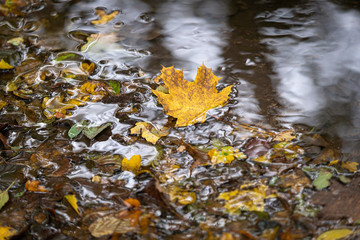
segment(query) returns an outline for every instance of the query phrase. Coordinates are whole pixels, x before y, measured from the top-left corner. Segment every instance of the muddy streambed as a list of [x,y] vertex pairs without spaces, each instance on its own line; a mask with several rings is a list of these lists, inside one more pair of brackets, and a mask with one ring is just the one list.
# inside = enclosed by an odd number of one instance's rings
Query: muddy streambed
[[[359,81],[360,77],[360,6],[357,1],[215,1],[211,0],[161,1],[132,0],[124,1],[12,1],[2,0],[0,9],[0,191],[0,239],[255,239],[359,239],[358,225],[360,218],[358,161],[360,141]],[[223,106],[209,110],[205,122],[178,127],[175,118],[166,114],[153,90],[169,93],[163,80],[158,77],[163,66],[182,70],[186,79],[193,81],[202,63],[221,79],[216,87],[220,91],[233,84],[229,98]]]

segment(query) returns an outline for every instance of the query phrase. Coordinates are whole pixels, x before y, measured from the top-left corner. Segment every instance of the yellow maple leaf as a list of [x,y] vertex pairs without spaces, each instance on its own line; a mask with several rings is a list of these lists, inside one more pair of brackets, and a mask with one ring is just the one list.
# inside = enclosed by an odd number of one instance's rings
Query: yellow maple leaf
[[228,99],[233,85],[227,87],[220,92],[217,91],[216,86],[220,79],[213,74],[210,68],[206,68],[204,64],[198,68],[197,75],[194,82],[187,81],[183,75],[183,71],[174,69],[174,67],[162,68],[160,77],[164,82],[166,86],[169,90],[169,94],[153,90],[153,92],[158,98],[158,100],[162,105],[166,114],[177,118],[176,127],[186,126],[191,125],[197,122],[204,122],[206,119],[206,114],[208,110],[223,105]]
[[144,138],[149,142],[153,144],[157,144],[155,143],[163,136],[169,135],[168,134],[167,128],[164,128],[160,130],[156,129],[154,126],[149,123],[145,122],[138,122],[135,127],[134,127],[130,130],[131,134],[135,134],[140,135]]
[[211,163],[213,164],[226,163],[224,164],[231,163],[235,158],[244,159],[246,158],[246,155],[233,147],[227,146],[228,147],[224,147],[220,150],[216,149],[216,148],[209,151],[208,154],[209,155],[211,159]]
[[1,59],[0,64],[0,69],[13,69],[14,67],[9,64],[8,63],[3,60],[5,59]]
[[17,231],[16,230],[9,227],[0,226],[0,240],[5,240],[9,239],[17,233]]
[[357,166],[360,165],[356,162],[342,162],[341,165],[341,167],[345,168],[351,172],[356,172],[357,170]]
[[131,157],[129,161],[127,158],[124,158],[122,161],[122,170],[125,171],[130,171],[136,173],[137,173],[140,168],[141,164],[141,156],[139,155],[135,155]]
[[112,20],[119,12],[120,11],[115,11],[108,15],[106,13],[104,10],[96,10],[96,14],[98,15],[100,19],[99,20],[95,20],[91,21],[91,23],[97,25],[101,24],[105,24]]
[[69,194],[71,195],[65,195],[64,198],[68,201],[71,206],[76,212],[76,213],[80,215],[80,213],[78,209],[77,200],[74,194]]

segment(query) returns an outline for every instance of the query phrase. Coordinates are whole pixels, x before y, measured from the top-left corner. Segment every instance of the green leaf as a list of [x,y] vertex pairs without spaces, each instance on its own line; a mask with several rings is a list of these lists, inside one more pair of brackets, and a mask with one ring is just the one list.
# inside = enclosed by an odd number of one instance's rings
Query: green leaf
[[331,172],[325,171],[321,170],[323,171],[320,171],[317,177],[313,182],[313,185],[317,188],[315,189],[319,190],[323,189],[329,186],[330,184],[329,180],[330,180],[333,175]]
[[73,125],[68,132],[68,137],[69,135],[70,139],[72,139],[80,134],[86,126],[87,125],[87,121],[86,120],[82,120],[82,121]]
[[109,126],[112,124],[110,123],[106,123],[104,124],[99,126],[91,127],[87,127],[84,131],[85,136],[89,138],[89,139],[93,139],[94,138],[101,132]]
[[336,229],[328,231],[327,231],[321,234],[317,239],[318,240],[334,240],[341,239],[353,233],[353,231],[349,229]]
[[4,191],[0,193],[0,209],[8,202],[9,198],[8,191],[15,182],[16,181],[12,182],[10,186]]
[[69,58],[74,57],[75,57],[75,54],[73,53],[68,53],[70,54],[65,54],[57,57],[56,59],[55,57],[55,61],[63,61]]
[[115,95],[119,93],[120,93],[120,83],[117,81],[109,81],[109,83],[108,83],[112,89]]

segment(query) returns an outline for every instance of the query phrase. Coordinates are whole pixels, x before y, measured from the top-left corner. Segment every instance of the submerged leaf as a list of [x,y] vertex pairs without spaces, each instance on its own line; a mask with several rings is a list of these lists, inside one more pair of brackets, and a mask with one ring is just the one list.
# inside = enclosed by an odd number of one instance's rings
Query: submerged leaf
[[141,166],[141,156],[139,155],[135,155],[131,157],[129,161],[127,158],[124,158],[122,161],[122,170],[125,171],[130,171],[136,173],[137,173]]
[[183,189],[177,186],[170,186],[167,193],[169,194],[170,200],[172,202],[177,202],[183,205],[185,205],[193,203],[197,200],[195,192]]
[[330,181],[329,181],[332,177],[333,176],[332,173],[327,171],[321,170],[318,175],[316,179],[313,181],[313,185],[315,186],[317,190],[320,190],[325,188],[329,186],[330,185]]
[[5,105],[6,107],[7,103],[5,101],[1,100],[0,101],[0,111]]
[[84,131],[85,136],[90,139],[93,139],[94,138],[105,129],[110,126],[111,126],[111,123],[105,123],[105,124],[98,126],[91,127],[87,127]]
[[140,135],[147,140],[147,141],[153,143],[151,144],[156,144],[157,141],[163,136],[164,136],[168,135],[168,131],[167,127],[166,129],[157,130],[154,126],[149,123],[145,122],[138,122],[135,127],[134,127],[130,130],[131,132],[131,134],[135,134]]
[[28,180],[25,185],[25,187],[28,191],[39,192],[50,192],[42,186],[39,186],[40,181],[34,180],[35,181]]
[[236,158],[240,159],[244,159],[246,158],[245,154],[239,151],[239,149],[234,149],[233,147],[229,146],[225,147],[224,146],[221,150],[215,149],[210,150],[208,153],[211,159],[211,163],[213,164],[226,163],[230,163]]
[[228,210],[230,214],[234,214],[240,211],[256,211],[263,212],[265,207],[264,201],[268,198],[273,198],[277,196],[274,194],[268,194],[268,186],[261,184],[259,186],[255,186],[251,184],[245,184],[240,187],[240,189],[228,192],[221,193],[217,198],[225,200],[225,204],[224,207]]
[[99,20],[95,20],[91,21],[91,23],[96,25],[101,24],[105,24],[112,20],[119,12],[120,11],[115,11],[108,15],[106,13],[104,10],[99,10],[101,9],[97,10],[96,9],[96,13],[100,18]]
[[163,105],[165,113],[177,119],[176,126],[179,127],[191,125],[200,122],[204,122],[206,119],[206,114],[208,110],[221,106],[228,100],[233,85],[227,87],[220,92],[217,91],[216,86],[220,78],[216,77],[212,72],[210,68],[206,68],[203,64],[198,70],[196,78],[194,82],[190,82],[185,79],[184,78],[182,70],[175,70],[174,67],[162,68],[160,77],[164,82],[166,86],[169,90],[169,94],[154,90],[153,93],[158,97],[158,101]]
[[356,162],[352,162],[348,161],[349,162],[343,162],[341,163],[341,167],[346,169],[350,171],[351,172],[356,172],[357,170],[357,166],[360,165]]
[[72,126],[68,132],[68,137],[69,135],[70,139],[72,139],[80,134],[87,125],[87,121],[85,120],[83,120],[79,123],[77,123]]
[[60,61],[58,62],[63,61],[69,58],[75,57],[75,54],[73,53],[69,53],[67,54],[63,54],[54,59],[56,61]]
[[77,200],[74,194],[69,194],[71,195],[65,195],[64,198],[68,201],[71,206],[77,213],[78,214],[80,215],[80,213],[78,209]]
[[108,83],[112,89],[112,90],[115,95],[120,93],[120,91],[121,87],[119,82],[117,81],[112,81],[114,80],[108,82]]
[[0,193],[0,209],[6,204],[9,199],[9,196],[8,191],[15,182],[15,180],[8,188]]
[[5,59],[1,59],[0,64],[0,69],[13,69],[14,67],[9,64],[8,63],[3,60]]
[[334,240],[341,239],[353,233],[353,231],[349,229],[336,229],[328,231],[327,231],[321,234],[317,239],[318,240]]
[[16,230],[9,227],[0,226],[0,240],[7,240],[9,239],[17,233],[17,231]]

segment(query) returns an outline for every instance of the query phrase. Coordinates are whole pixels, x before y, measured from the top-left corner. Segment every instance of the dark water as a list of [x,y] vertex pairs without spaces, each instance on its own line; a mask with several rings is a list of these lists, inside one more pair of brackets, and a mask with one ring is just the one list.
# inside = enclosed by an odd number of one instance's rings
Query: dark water
[[[6,50],[0,52],[8,61],[18,66],[19,59],[35,56],[44,56],[40,71],[49,71],[56,75],[62,69],[75,66],[84,59],[97,63],[96,71],[91,80],[107,81],[112,80],[120,82],[125,98],[89,103],[75,110],[72,116],[49,127],[47,121],[31,121],[31,114],[19,117],[21,108],[3,108],[1,123],[13,118],[17,121],[6,134],[8,145],[26,149],[36,148],[40,151],[51,150],[55,157],[61,152],[67,154],[65,159],[53,165],[71,164],[70,170],[62,175],[60,180],[49,180],[48,188],[57,189],[57,182],[66,181],[65,187],[44,200],[40,205],[33,204],[29,208],[38,208],[49,201],[57,201],[54,207],[59,217],[59,222],[71,222],[59,227],[49,221],[52,227],[72,229],[61,236],[73,236],[82,231],[74,217],[59,203],[69,187],[82,198],[80,204],[83,208],[99,204],[109,207],[121,205],[121,199],[141,193],[149,180],[137,179],[129,172],[116,172],[107,176],[110,183],[127,182],[119,187],[100,186],[90,181],[91,177],[101,173],[105,176],[104,170],[93,166],[89,158],[90,153],[105,154],[116,154],[129,158],[136,154],[141,154],[143,166],[150,165],[159,154],[159,148],[144,141],[132,141],[128,131],[137,122],[146,121],[161,126],[166,125],[169,119],[150,90],[154,87],[150,80],[160,72],[162,65],[182,69],[187,80],[195,79],[197,68],[203,63],[221,77],[219,89],[234,83],[234,89],[228,105],[208,112],[224,121],[218,121],[210,115],[205,123],[191,126],[170,133],[170,138],[183,138],[185,142],[195,145],[206,145],[213,139],[221,139],[231,146],[240,146],[243,140],[252,134],[238,131],[231,123],[249,124],[268,129],[294,128],[320,134],[342,153],[340,158],[355,161],[360,154],[360,7],[359,1],[294,1],[290,0],[278,1],[185,0],[173,1],[144,1],[137,0],[79,1],[56,0],[52,1],[32,1],[21,7],[23,14],[10,17],[0,17],[0,43],[4,46],[7,39],[20,36],[26,38],[28,48],[15,54]],[[238,170],[237,166],[230,168],[221,168],[222,173],[208,171],[203,168],[196,169],[198,176],[194,187],[204,187],[198,193],[199,199],[206,201],[209,193],[215,195],[213,186],[201,184],[211,180],[227,189],[250,170]],[[104,138],[91,141],[76,139],[70,142],[67,133],[72,123],[87,119],[95,125],[111,122],[112,126]],[[178,159],[179,163],[189,168],[193,159],[184,153],[176,153],[173,142],[163,142],[164,154]],[[102,9],[110,13],[116,10],[120,13],[108,24],[95,26],[90,21],[97,19],[94,9]],[[168,236],[182,228],[183,221],[162,219],[160,235]],[[37,110],[34,98],[42,102],[43,96],[55,96],[59,90],[45,84],[37,95],[26,101],[32,102],[31,108]],[[256,218],[250,214],[242,217],[210,219],[208,224],[217,229],[224,228],[226,221]],[[97,45],[83,52],[79,52],[89,34],[102,34]],[[28,164],[29,154],[25,151],[23,155],[5,154],[4,159],[17,164]],[[58,63],[53,59],[62,52],[75,53],[80,60]],[[49,172],[31,169],[22,172],[23,176],[34,179],[46,178]],[[180,207],[176,210],[189,219],[208,217],[206,211],[195,216],[194,211]],[[30,229],[23,230],[26,234],[39,237],[44,226],[33,225]],[[73,83],[57,77],[54,85],[65,88]],[[28,193],[25,199],[18,200],[25,210],[28,202],[35,201]],[[3,90],[12,76],[2,74],[0,81]],[[199,236],[199,228],[194,228],[181,238]],[[180,179],[190,175],[187,169],[180,169],[177,174]],[[245,228],[257,233],[250,222]],[[7,208],[6,217],[17,214]],[[274,203],[271,211],[276,212],[278,206]],[[270,220],[266,228],[275,228]],[[312,233],[321,231],[312,226]],[[50,229],[42,239],[52,234]],[[8,186],[12,181],[6,180],[4,186]],[[40,75],[36,75],[35,80],[40,82]],[[8,172],[21,171],[16,168]],[[215,210],[211,214],[218,216]]]

